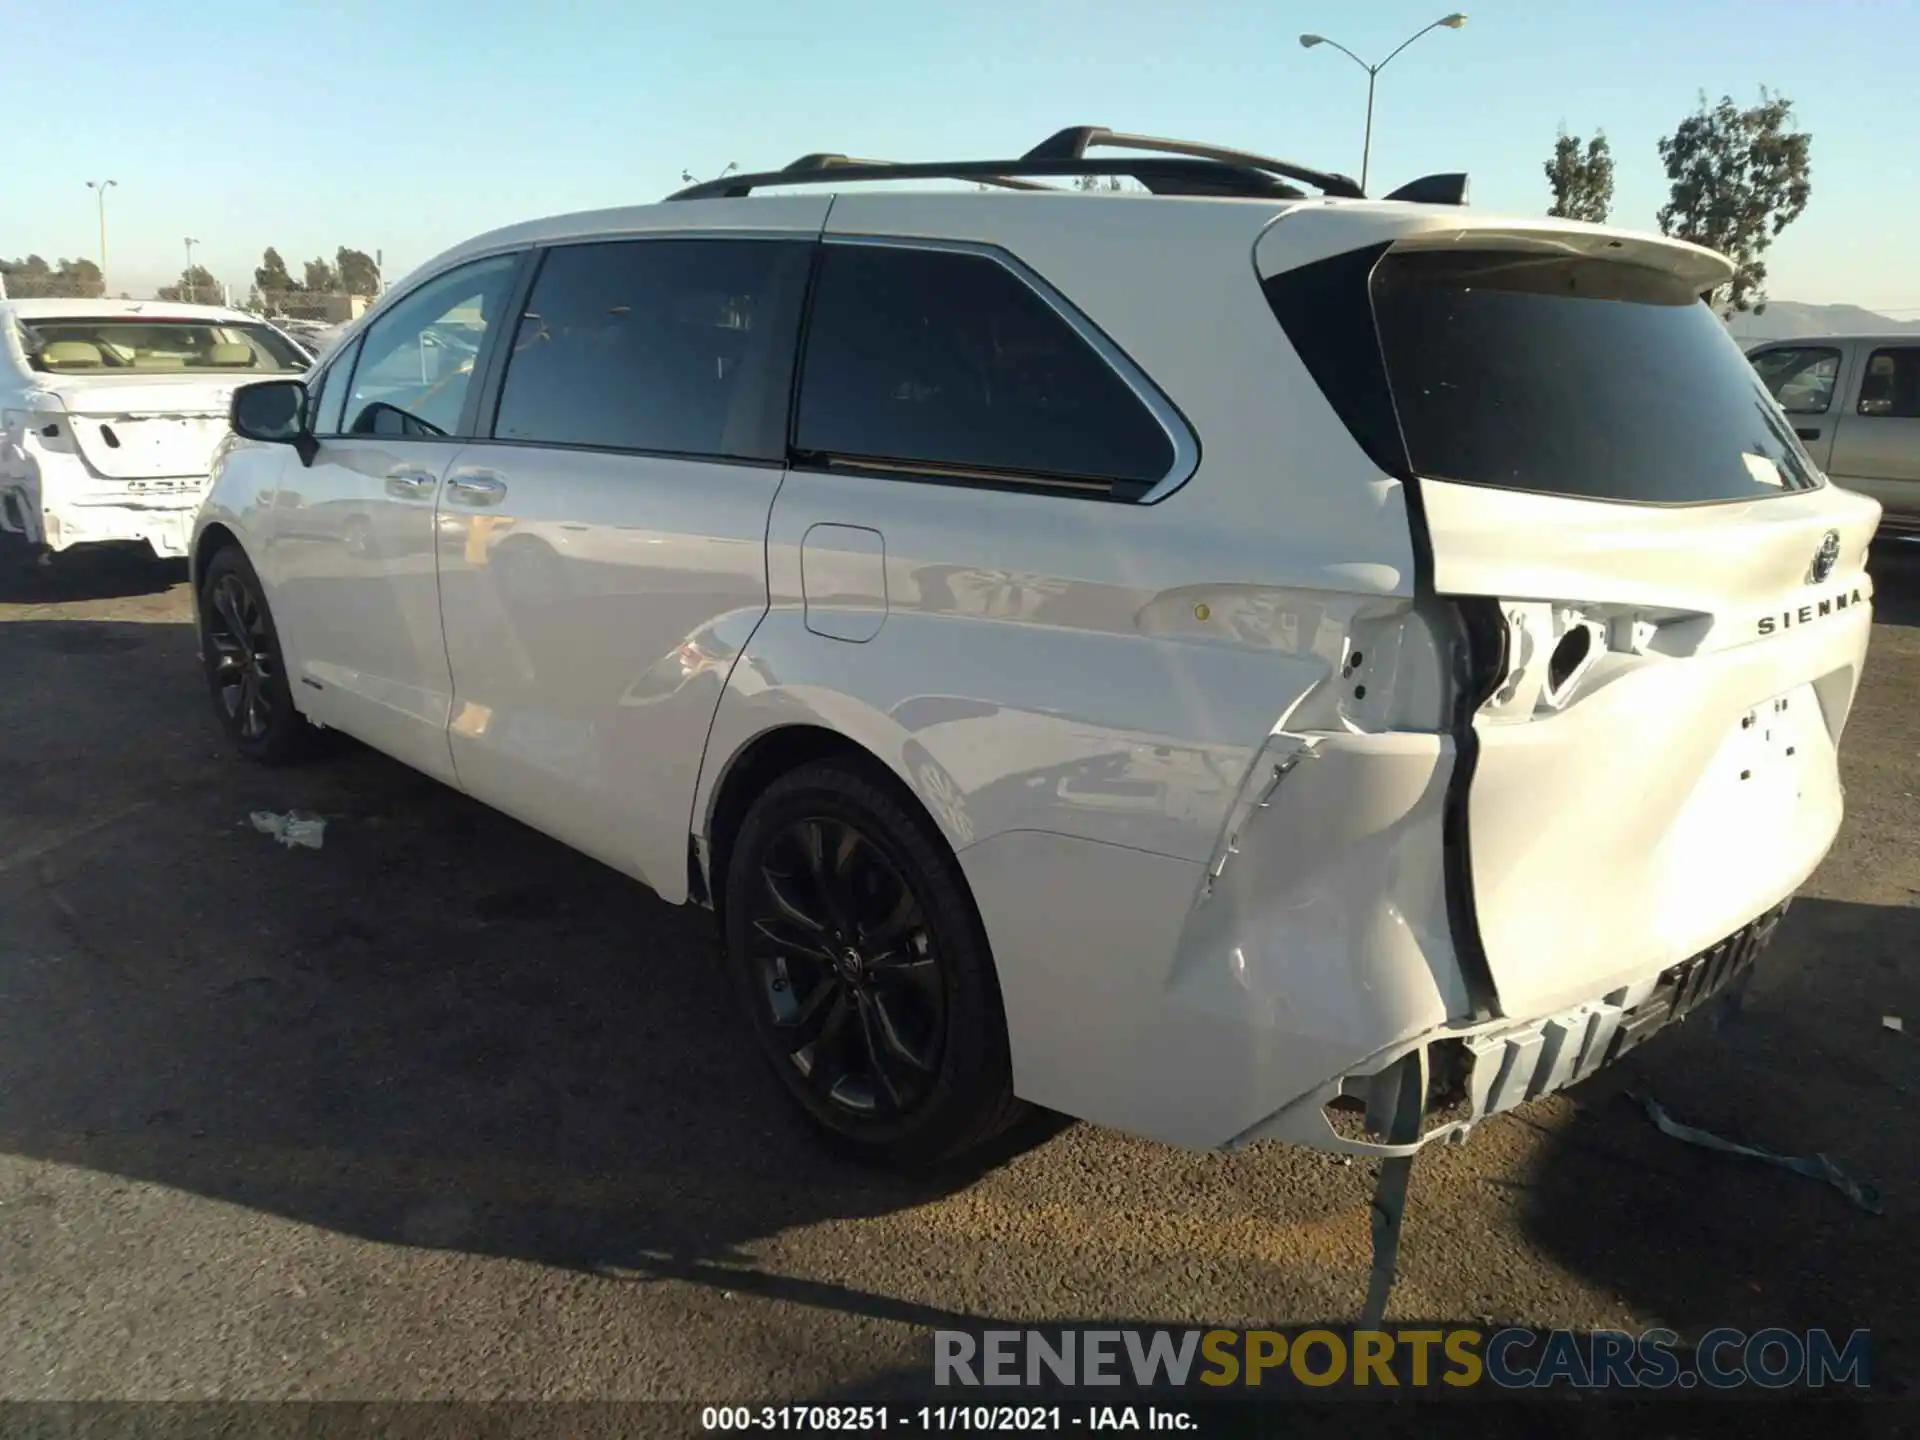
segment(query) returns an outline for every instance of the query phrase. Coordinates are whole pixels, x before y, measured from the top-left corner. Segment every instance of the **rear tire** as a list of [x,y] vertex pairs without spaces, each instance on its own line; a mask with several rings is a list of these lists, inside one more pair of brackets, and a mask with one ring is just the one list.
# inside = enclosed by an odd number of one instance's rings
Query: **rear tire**
[[289,764],[313,754],[320,733],[294,707],[277,632],[257,574],[238,545],[230,545],[214,553],[202,576],[198,600],[201,653],[215,713],[232,746],[246,759],[269,766]]
[[730,848],[724,906],[728,970],[738,1000],[777,1078],[826,1142],[844,1154],[905,1169],[927,1167],[976,1149],[1011,1126],[1027,1108],[1013,1096],[1004,1012],[988,943],[957,863],[934,827],[863,767],[841,759],[807,763],[773,782],[752,806]]

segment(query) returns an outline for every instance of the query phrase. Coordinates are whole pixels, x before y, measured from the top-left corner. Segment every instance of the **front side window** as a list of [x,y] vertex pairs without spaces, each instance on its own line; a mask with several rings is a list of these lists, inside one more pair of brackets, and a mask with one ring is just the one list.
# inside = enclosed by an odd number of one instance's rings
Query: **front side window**
[[503,307],[519,256],[503,255],[471,263],[429,281],[372,323],[362,340],[343,415],[343,434],[430,438],[452,434],[457,428],[487,328]]
[[1890,418],[1920,418],[1920,347],[1892,347],[1875,350],[1869,358],[1864,374],[1857,408],[1860,415]]
[[796,433],[797,448],[828,463],[847,462],[969,478],[1028,477],[1135,497],[1167,476],[1175,454],[1167,432],[1118,373],[1045,299],[1006,266],[987,256],[907,247],[834,243],[824,246],[809,323]]
[[197,372],[258,375],[303,372],[310,362],[295,344],[266,325],[223,321],[213,322],[142,318],[138,314],[102,317],[52,317],[19,321],[21,340],[30,366],[38,372],[143,375]]
[[1842,357],[1837,349],[1826,347],[1787,347],[1766,350],[1752,357],[1752,365],[1785,413],[1813,415],[1826,413],[1830,407]]
[[809,242],[743,239],[660,239],[563,246],[547,254],[518,325],[491,434],[497,440],[721,458],[782,460],[793,359],[811,246]]

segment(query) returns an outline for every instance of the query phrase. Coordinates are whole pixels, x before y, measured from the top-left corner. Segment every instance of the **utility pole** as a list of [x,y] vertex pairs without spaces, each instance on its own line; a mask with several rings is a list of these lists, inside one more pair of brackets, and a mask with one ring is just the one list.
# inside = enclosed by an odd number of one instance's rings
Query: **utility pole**
[[193,272],[193,248],[198,242],[197,238],[188,236],[184,240],[186,255],[186,270],[183,276],[187,290],[187,299],[191,302],[197,302],[197,284]]
[[99,221],[100,259],[99,263],[101,275],[102,295],[107,294],[107,233],[105,213],[106,190],[117,186],[117,181],[112,179],[97,181],[90,180],[85,182],[88,188],[96,191]]
[[1465,25],[1468,17],[1463,13],[1455,12],[1431,23],[1404,41],[1381,61],[1371,65],[1339,42],[1314,33],[1302,34],[1298,41],[1304,49],[1324,44],[1332,46],[1367,71],[1369,78],[1363,158],[1360,181],[1361,190],[1365,191],[1369,165],[1375,88],[1379,72],[1410,45],[1432,31],[1441,28],[1457,30]]

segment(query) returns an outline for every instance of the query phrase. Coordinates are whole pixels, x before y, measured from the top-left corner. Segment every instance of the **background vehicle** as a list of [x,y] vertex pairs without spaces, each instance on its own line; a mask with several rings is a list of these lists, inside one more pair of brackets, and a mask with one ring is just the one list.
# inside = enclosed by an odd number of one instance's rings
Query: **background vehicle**
[[[313,724],[338,727],[722,921],[737,994],[776,1075],[824,1131],[864,1153],[921,1161],[974,1145],[1018,1112],[1014,1097],[1182,1145],[1221,1146],[1261,1137],[1392,1157],[1592,1071],[1741,976],[1840,824],[1836,748],[1866,650],[1875,503],[1827,485],[1701,295],[1730,273],[1721,256],[1661,237],[1460,210],[1460,176],[1369,202],[1347,178],[1214,147],[1077,129],[1017,159],[882,167],[813,156],[784,171],[712,181],[661,205],[539,221],[483,236],[437,259],[357,324],[309,381],[247,388],[194,547],[208,685],[235,744],[267,762],[296,755]],[[1017,187],[1112,172],[1157,192],[1123,204],[1073,193],[816,193],[823,183],[938,177]],[[1377,1140],[1334,1129],[1327,1106],[1360,1099]],[[1458,1104],[1456,1124],[1418,1132],[1429,1100]],[[456,325],[478,337],[468,361],[438,342]],[[1101,142],[1161,153],[1094,161]],[[360,541],[317,515],[363,515]]]
[[1920,337],[1908,336],[1844,336],[1783,341],[1755,348],[1748,355],[1814,460],[1836,484],[1871,495],[1884,506],[1883,530],[1920,535]]
[[212,306],[139,301],[27,299],[0,302],[0,526],[49,551],[109,541],[145,542],[159,556],[184,556],[214,449],[227,434],[227,414],[234,390],[247,379],[304,371],[311,358],[285,334],[243,313]]

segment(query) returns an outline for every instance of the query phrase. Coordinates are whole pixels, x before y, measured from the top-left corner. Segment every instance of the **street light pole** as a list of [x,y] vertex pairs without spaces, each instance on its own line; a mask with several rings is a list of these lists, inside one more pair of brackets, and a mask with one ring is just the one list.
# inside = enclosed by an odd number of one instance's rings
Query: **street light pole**
[[184,241],[186,252],[186,270],[183,277],[186,283],[187,297],[190,302],[197,301],[197,286],[193,272],[193,247],[199,242],[193,237],[185,237]]
[[100,265],[102,294],[106,294],[107,256],[107,235],[105,213],[105,201],[107,189],[117,186],[117,180],[108,179],[100,181],[85,181],[88,188],[96,192],[99,218],[100,253]]
[[1332,46],[1367,71],[1369,78],[1363,158],[1360,181],[1361,189],[1365,191],[1369,166],[1375,92],[1378,73],[1410,45],[1432,31],[1441,28],[1457,30],[1464,26],[1468,17],[1463,13],[1455,12],[1433,22],[1411,35],[1378,63],[1370,64],[1340,43],[1318,34],[1309,33],[1299,36],[1299,42],[1304,49],[1324,44]]

